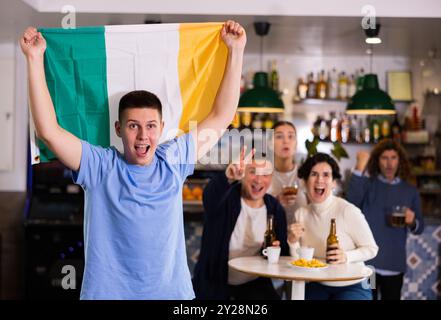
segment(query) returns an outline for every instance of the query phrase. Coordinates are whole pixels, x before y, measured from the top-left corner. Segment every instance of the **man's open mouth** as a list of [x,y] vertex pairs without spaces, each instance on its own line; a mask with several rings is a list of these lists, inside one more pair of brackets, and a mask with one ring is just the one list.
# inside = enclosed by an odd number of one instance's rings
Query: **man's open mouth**
[[140,157],[146,156],[150,148],[150,145],[146,144],[137,144],[139,145],[135,145],[135,148],[137,156]]
[[264,186],[256,185],[252,185],[251,188],[252,192],[257,193],[261,192],[264,188]]

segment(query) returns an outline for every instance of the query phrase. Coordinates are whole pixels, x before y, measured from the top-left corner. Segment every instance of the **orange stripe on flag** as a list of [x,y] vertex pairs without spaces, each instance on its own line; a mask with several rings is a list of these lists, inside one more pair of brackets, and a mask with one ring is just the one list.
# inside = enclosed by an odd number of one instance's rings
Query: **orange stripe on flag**
[[188,133],[190,120],[199,122],[207,117],[212,108],[213,103],[222,78],[227,58],[228,51],[220,36],[220,31],[222,27],[223,23],[199,23],[191,24],[180,24],[180,45],[178,59],[178,70],[183,109],[179,125],[180,129]]

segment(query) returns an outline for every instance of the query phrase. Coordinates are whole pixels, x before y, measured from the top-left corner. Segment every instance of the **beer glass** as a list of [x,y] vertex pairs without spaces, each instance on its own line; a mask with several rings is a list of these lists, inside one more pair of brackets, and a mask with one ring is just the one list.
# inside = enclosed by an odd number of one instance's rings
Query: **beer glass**
[[405,219],[405,213],[407,208],[404,206],[393,206],[392,208],[392,212],[390,218],[391,227],[402,228],[406,226]]

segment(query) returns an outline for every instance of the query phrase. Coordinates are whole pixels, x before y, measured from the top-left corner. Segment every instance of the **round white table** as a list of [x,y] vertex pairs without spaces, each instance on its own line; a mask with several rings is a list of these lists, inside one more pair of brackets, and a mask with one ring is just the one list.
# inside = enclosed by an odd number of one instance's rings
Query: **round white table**
[[258,276],[292,281],[292,287],[291,300],[304,300],[305,296],[305,282],[324,282],[345,281],[360,280],[372,276],[372,269],[366,266],[362,263],[355,263],[332,265],[328,265],[328,267],[323,269],[313,269],[307,270],[296,268],[289,264],[295,259],[293,257],[281,256],[277,264],[269,264],[267,260],[259,256],[254,256],[250,257],[241,257],[230,260],[228,264],[232,269],[249,274]]

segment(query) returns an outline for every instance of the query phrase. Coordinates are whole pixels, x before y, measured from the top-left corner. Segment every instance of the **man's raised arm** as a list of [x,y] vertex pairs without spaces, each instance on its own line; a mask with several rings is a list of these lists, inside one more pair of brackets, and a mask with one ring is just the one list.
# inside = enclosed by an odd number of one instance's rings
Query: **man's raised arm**
[[211,133],[216,134],[219,139],[223,132],[233,120],[238,104],[240,93],[240,83],[242,71],[244,49],[246,44],[246,34],[244,29],[240,24],[233,21],[227,21],[223,26],[221,32],[221,37],[228,49],[228,56],[224,74],[210,113],[201,123],[197,125],[197,130],[190,131],[196,144],[197,154],[198,160],[217,143],[218,139],[214,139],[207,140],[206,130],[210,130]]
[[19,41],[23,52],[26,57],[28,74],[30,107],[37,135],[57,157],[62,163],[70,169],[75,171],[79,170],[82,150],[81,141],[73,135],[59,126],[52,101],[47,87],[44,68],[44,53],[46,49],[46,42],[42,35],[33,27],[28,27]]

